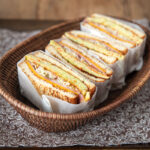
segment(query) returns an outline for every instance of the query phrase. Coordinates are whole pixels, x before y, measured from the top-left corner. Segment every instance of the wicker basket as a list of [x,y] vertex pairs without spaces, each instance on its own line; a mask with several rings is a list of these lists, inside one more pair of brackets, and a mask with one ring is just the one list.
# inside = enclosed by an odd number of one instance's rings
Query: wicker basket
[[42,112],[36,108],[26,99],[20,95],[17,75],[16,64],[23,56],[30,52],[34,51],[38,49],[44,49],[50,39],[58,38],[65,32],[74,29],[79,29],[79,24],[82,19],[77,19],[75,20],[66,22],[49,28],[30,38],[21,43],[14,48],[10,50],[4,55],[0,61],[0,93],[22,116],[24,118],[32,125],[37,128],[49,132],[53,132],[73,130],[80,126],[85,124],[95,118],[113,109],[129,99],[136,94],[148,79],[149,79],[150,75],[150,32],[145,28],[141,26],[147,34],[147,41],[145,54],[144,59],[144,65],[140,72],[135,72],[129,75],[126,80],[127,83],[125,87],[121,90],[110,93],[108,99],[93,111],[84,113],[68,114],[59,114]]

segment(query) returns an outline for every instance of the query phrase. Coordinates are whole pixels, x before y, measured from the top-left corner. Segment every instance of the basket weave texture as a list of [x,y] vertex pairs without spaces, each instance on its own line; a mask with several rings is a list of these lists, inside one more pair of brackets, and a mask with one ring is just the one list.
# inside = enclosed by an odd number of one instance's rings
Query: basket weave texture
[[40,49],[44,49],[50,39],[58,38],[65,32],[74,29],[79,29],[79,24],[82,19],[74,19],[76,20],[69,21],[49,28],[30,38],[21,43],[14,48],[10,50],[1,58],[0,63],[0,93],[6,100],[9,103],[21,114],[23,118],[27,120],[31,125],[39,129],[49,132],[62,132],[76,129],[78,127],[85,124],[95,118],[113,109],[134,96],[140,89],[149,78],[150,76],[150,31],[142,26],[140,25],[143,28],[147,35],[147,40],[144,58],[144,64],[142,68],[139,72],[135,72],[129,75],[126,79],[126,85],[123,89],[114,92],[110,92],[108,99],[94,110],[90,112],[71,114],[59,114],[43,112],[34,107],[29,101],[20,94],[17,73],[16,63],[25,55],[30,52]]

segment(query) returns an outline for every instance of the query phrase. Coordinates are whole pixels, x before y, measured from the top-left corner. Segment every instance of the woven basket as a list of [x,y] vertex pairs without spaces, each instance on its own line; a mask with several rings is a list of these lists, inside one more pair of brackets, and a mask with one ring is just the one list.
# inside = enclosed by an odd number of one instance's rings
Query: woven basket
[[4,55],[0,61],[0,93],[22,116],[24,118],[32,125],[37,128],[49,132],[60,132],[64,131],[73,130],[80,126],[85,124],[90,121],[96,117],[100,117],[103,114],[113,109],[129,99],[136,94],[148,79],[149,79],[150,75],[150,32],[145,28],[141,26],[147,34],[147,41],[144,59],[144,63],[143,67],[139,72],[135,72],[126,77],[126,86],[121,90],[110,93],[108,99],[94,110],[90,112],[83,113],[69,114],[61,114],[49,113],[43,112],[39,110],[20,94],[17,75],[16,64],[23,56],[30,52],[34,51],[38,49],[44,49],[50,39],[58,38],[65,32],[74,29],[79,29],[79,24],[82,19],[77,19],[75,20],[66,22],[49,28],[30,38],[21,43],[14,48],[10,50]]

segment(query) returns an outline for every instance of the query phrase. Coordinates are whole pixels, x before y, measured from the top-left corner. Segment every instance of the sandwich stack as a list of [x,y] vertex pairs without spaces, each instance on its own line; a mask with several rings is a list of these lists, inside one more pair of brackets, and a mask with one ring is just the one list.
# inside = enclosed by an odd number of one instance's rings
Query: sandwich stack
[[40,50],[26,55],[26,56],[19,61],[17,65],[19,82],[22,95],[26,97],[36,106],[43,111],[59,113],[73,113],[90,111],[107,99],[110,90],[113,90],[121,88],[125,85],[125,79],[126,75],[136,70],[140,70],[143,64],[143,56],[145,45],[146,35],[142,29],[137,25],[110,17],[98,14],[94,14],[85,18],[81,23],[81,30],[74,30],[66,32],[58,39],[51,40],[46,47],[44,52]]

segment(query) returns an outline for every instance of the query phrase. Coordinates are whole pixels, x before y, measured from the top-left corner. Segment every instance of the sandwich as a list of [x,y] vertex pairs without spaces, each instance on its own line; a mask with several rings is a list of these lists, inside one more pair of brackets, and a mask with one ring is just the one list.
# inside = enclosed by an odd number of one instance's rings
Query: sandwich
[[[144,32],[139,31],[139,30],[132,27],[126,24],[121,22],[116,19],[102,15],[98,14],[94,14],[89,17],[85,18],[85,19],[82,24],[82,27],[88,27],[94,30],[94,29],[100,32],[101,36],[106,36],[110,38],[118,41],[127,47],[130,48],[136,47],[136,46],[141,44],[146,35],[145,34]],[[98,36],[98,33],[97,34]]]
[[109,90],[111,86],[111,81],[113,73],[112,69],[109,67],[104,63],[96,58],[95,58],[88,54],[86,50],[83,49],[78,45],[74,43],[70,40],[65,38],[60,38],[62,39],[53,40],[52,39],[48,45],[47,45],[45,49],[48,54],[53,56],[60,60],[69,66],[74,70],[78,72],[82,75],[96,84],[97,88],[97,94],[96,99],[98,99],[96,105],[97,105],[104,100],[105,100],[108,94]]
[[125,69],[126,55],[128,51],[128,49],[122,45],[120,45],[107,39],[101,38],[94,36],[89,33],[86,33],[82,31],[75,30],[68,32],[67,32],[62,36],[70,40],[75,43],[83,49],[90,55],[92,55],[89,57],[95,57],[99,60],[103,61],[106,65],[112,68],[114,73],[113,72],[112,87],[113,89],[120,88],[124,85],[125,75]]
[[120,20],[110,17],[98,14],[94,14],[90,16],[85,18],[81,24],[81,30],[92,34],[102,38],[106,38],[119,44],[122,45],[128,49],[128,62],[127,66],[131,66],[130,67],[126,67],[126,74],[127,74],[135,70],[140,70],[142,66],[143,62],[142,58],[143,56],[145,43],[146,39],[146,35],[142,29],[137,25],[129,22]]
[[32,103],[40,109],[47,112],[66,113],[72,113],[83,112],[92,110],[106,99],[110,90],[118,89],[122,88],[125,83],[125,76],[135,70],[140,70],[143,64],[143,57],[146,39],[146,35],[142,29],[138,25],[110,17],[98,14],[94,14],[87,17],[80,23],[81,31],[75,30],[65,32],[59,39],[51,40],[45,48],[45,52],[39,50],[25,55],[17,64],[18,76],[21,94],[29,99]]
[[88,80],[84,77],[80,75],[65,65],[55,58],[47,55],[43,52],[42,51],[38,51],[33,53],[27,54],[24,58],[24,60],[18,63],[18,66],[21,70],[27,77],[30,81],[40,96],[45,95],[53,97],[72,104],[78,104],[83,102],[87,102],[91,100],[93,95],[96,91],[96,87],[95,84]]

